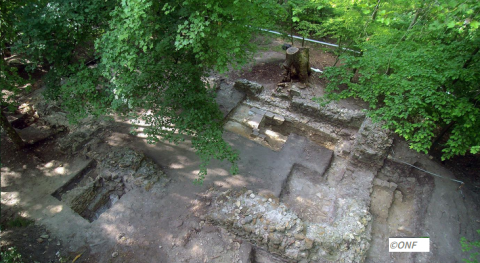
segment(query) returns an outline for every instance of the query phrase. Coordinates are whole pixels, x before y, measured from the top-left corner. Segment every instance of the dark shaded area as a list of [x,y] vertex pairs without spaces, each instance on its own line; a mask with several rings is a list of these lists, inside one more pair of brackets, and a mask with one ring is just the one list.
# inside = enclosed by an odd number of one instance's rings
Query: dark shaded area
[[458,179],[465,182],[465,186],[462,186],[479,195],[480,195],[480,154],[467,154],[463,156],[457,156],[451,159],[444,161],[443,163],[446,167],[454,172]]

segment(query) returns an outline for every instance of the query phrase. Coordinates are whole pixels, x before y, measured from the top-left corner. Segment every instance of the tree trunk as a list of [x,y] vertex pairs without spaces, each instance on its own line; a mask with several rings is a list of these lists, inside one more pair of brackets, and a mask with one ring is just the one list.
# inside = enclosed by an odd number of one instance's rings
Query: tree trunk
[[414,18],[408,28],[407,31],[411,30],[416,23],[417,23],[418,18],[420,15],[422,11],[422,9],[418,9],[416,13],[415,14]]
[[371,19],[373,22],[376,18],[376,16],[378,12],[379,6],[381,2],[381,0],[378,0],[376,5],[374,9],[374,12],[372,14]]
[[455,121],[451,121],[447,126],[443,127],[441,131],[437,137],[436,137],[431,146],[429,150],[429,154],[433,154],[432,153],[435,148],[440,142],[447,133],[456,123]]
[[356,73],[357,75],[358,69],[359,68],[355,68],[351,71],[353,72],[353,76],[350,78],[350,82],[353,83],[355,78]]
[[25,146],[25,143],[12,126],[8,121],[2,110],[1,114],[1,125],[2,129],[6,132],[8,136],[20,150],[22,148]]
[[298,78],[302,82],[306,82],[311,72],[309,61],[309,48],[304,48],[290,47],[286,52],[286,59],[282,66],[286,69],[286,75],[284,81],[291,81],[291,78]]
[[371,16],[371,19],[366,21],[365,23],[364,30],[365,35],[368,35],[366,30],[368,26],[371,21],[375,21],[379,8],[379,6],[381,2],[381,0],[378,0],[373,12]]
[[293,30],[294,32],[293,19],[293,8],[294,7],[290,6],[290,27],[291,35],[290,33],[291,40],[291,44],[292,46],[294,45]]
[[423,1],[420,8],[418,8],[414,16],[414,17],[406,31],[406,32],[401,39],[401,41],[404,41],[406,38],[408,31],[409,31],[414,27],[417,22],[419,17],[424,11],[425,1]]

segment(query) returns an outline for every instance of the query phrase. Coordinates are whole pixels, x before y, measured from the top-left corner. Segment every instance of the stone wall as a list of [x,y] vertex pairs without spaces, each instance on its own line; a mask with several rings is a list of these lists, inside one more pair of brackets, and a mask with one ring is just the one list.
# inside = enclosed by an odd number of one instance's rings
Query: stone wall
[[338,217],[333,224],[322,224],[307,222],[300,218],[285,205],[276,199],[257,195],[250,191],[233,192],[229,191],[217,194],[212,203],[207,219],[212,222],[221,226],[252,243],[286,259],[298,262],[320,262],[324,261],[347,262],[362,262],[369,247],[369,223],[371,217],[367,209],[353,199],[338,199]]
[[353,148],[353,150],[350,157],[352,162],[376,169],[381,168],[385,159],[388,155],[388,152],[393,143],[393,139],[391,136],[390,131],[383,129],[381,123],[373,123],[371,119],[367,118],[360,127]]
[[249,81],[245,79],[240,79],[235,82],[234,87],[236,89],[239,91],[243,92],[250,98],[254,98],[259,95],[263,91],[264,87],[260,84],[255,82]]
[[333,104],[329,104],[323,107],[317,102],[306,99],[299,97],[293,97],[290,105],[290,109],[294,112],[300,113],[321,122],[328,122],[335,125],[343,126],[353,128],[359,128],[362,124],[365,118],[365,113],[361,111],[348,109],[340,108]]

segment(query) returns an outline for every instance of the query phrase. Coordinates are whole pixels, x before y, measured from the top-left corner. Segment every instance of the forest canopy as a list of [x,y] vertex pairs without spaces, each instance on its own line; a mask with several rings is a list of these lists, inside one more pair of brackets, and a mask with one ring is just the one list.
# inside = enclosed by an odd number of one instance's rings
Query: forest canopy
[[442,150],[442,159],[446,159],[469,152],[474,154],[480,151],[480,60],[479,50],[480,46],[480,2],[474,0],[458,1],[453,0],[431,1],[377,1],[338,2],[337,15],[325,20],[324,27],[328,34],[335,35],[346,44],[360,53],[342,52],[340,56],[341,65],[327,68],[325,75],[330,81],[327,89],[330,99],[353,97],[360,98],[369,103],[369,114],[375,121],[384,121],[386,127],[408,140],[412,149],[427,153],[439,145]]
[[161,138],[166,141],[177,142],[184,140],[185,136],[190,136],[193,148],[202,160],[199,181],[206,175],[206,167],[211,159],[229,160],[232,164],[232,173],[236,172],[237,153],[222,139],[221,113],[215,101],[213,87],[206,88],[203,79],[211,70],[224,71],[230,66],[240,65],[249,60],[255,50],[255,45],[250,41],[257,33],[259,27],[269,27],[269,23],[279,10],[277,2],[260,0],[246,1],[197,1],[107,0],[103,1],[89,0],[83,1],[41,0],[17,2],[2,1],[2,51],[8,47],[14,53],[22,53],[30,62],[28,68],[33,69],[40,65],[48,66],[49,70],[45,80],[48,98],[60,101],[73,121],[91,114],[104,115],[114,112],[128,116],[147,125],[146,132],[149,142],[156,142]]
[[[281,25],[285,32],[295,32],[306,37],[334,39],[340,46],[335,52],[338,56],[337,64],[326,69],[324,76],[328,79],[327,96],[318,99],[323,103],[352,96],[368,102],[370,116],[409,141],[412,149],[425,152],[438,146],[442,149],[444,158],[480,151],[480,111],[479,107],[480,91],[479,19],[480,3],[474,0],[407,1],[357,0],[297,0],[283,1],[261,0],[192,0],[178,1],[126,0],[62,0],[6,1],[1,0],[0,24],[2,59],[9,53],[22,54],[28,61],[27,69],[33,70],[41,65],[49,69],[45,79],[47,98],[60,101],[72,120],[91,115],[105,115],[116,112],[145,123],[149,142],[157,142],[159,138],[172,142],[182,141],[186,135],[192,138],[192,146],[202,160],[199,181],[205,176],[208,163],[213,158],[232,162],[232,173],[236,172],[237,153],[222,139],[221,114],[215,101],[214,87],[205,88],[204,78],[213,70],[220,71],[246,63],[253,55],[256,47],[252,39],[259,34],[261,28],[273,29]],[[1,59],[2,107],[9,103],[3,98],[4,90],[16,91],[21,78]]]

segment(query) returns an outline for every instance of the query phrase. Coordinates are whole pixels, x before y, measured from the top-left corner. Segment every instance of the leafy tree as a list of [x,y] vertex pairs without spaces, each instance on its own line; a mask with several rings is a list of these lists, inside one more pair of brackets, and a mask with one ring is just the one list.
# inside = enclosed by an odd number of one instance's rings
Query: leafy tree
[[[289,3],[292,5],[292,15],[291,19],[295,24],[295,28],[298,32],[298,33],[304,37],[309,37],[313,35],[319,35],[318,33],[322,31],[322,24],[325,19],[333,15],[333,9],[326,0],[308,0],[310,1],[302,0],[294,0]],[[304,45],[304,41],[302,41],[302,46]]]
[[18,18],[16,22],[14,32],[19,35],[12,48],[12,52],[21,54],[31,62],[27,69],[31,70],[40,65],[49,68],[46,80],[49,98],[57,98],[61,79],[75,74],[79,66],[92,61],[95,57],[94,42],[108,27],[111,12],[114,8],[116,2],[112,0],[99,1],[91,0],[81,1],[69,0],[63,1],[59,0],[55,1],[40,0],[28,2],[19,8],[15,9],[15,13]]
[[368,1],[364,3],[360,1],[330,1],[334,11],[334,15],[324,20],[322,26],[316,34],[322,36],[327,35],[336,39],[339,45],[344,45],[349,41],[355,42],[362,33],[365,22],[368,18],[365,14],[364,9],[362,9],[362,3],[364,8],[368,6]]
[[[281,25],[285,31],[289,32],[291,36],[291,41],[293,45],[293,36],[296,32],[305,38],[313,36],[318,36],[322,37],[325,36],[320,33],[323,29],[322,24],[326,18],[332,16],[334,10],[327,0],[290,0],[288,1],[280,1],[280,3],[283,7],[282,11],[277,16],[277,24]],[[302,41],[302,46],[304,45],[304,41]]]
[[[330,93],[327,97],[331,100],[357,96],[370,104],[369,114],[374,120],[386,122],[385,127],[391,129],[410,142],[410,147],[418,151],[428,152],[436,143],[443,143],[443,159],[464,154],[468,151],[474,154],[480,151],[480,139],[477,134],[480,129],[480,111],[479,106],[480,92],[479,85],[480,75],[478,70],[480,59],[478,52],[480,47],[479,24],[480,5],[478,1],[469,0],[461,2],[451,1],[414,1],[407,4],[393,1],[379,6],[375,19],[367,24],[368,28],[363,31],[366,35],[356,45],[362,52],[361,57],[351,53],[345,53],[341,56],[342,66],[328,68],[324,75],[330,80],[327,89]],[[364,12],[364,16],[358,21],[366,21],[373,11],[373,4],[371,12]]]
[[160,1],[145,0],[69,1],[54,0],[32,2],[16,11],[23,17],[17,25],[21,37],[16,43],[17,51],[25,54],[36,63],[48,64],[51,68],[47,82],[50,98],[58,99],[69,112],[72,120],[90,115],[103,115],[115,112],[145,123],[149,143],[164,140],[176,143],[183,140],[186,135],[192,137],[192,145],[202,161],[198,182],[202,181],[206,173],[206,167],[211,159],[229,160],[233,165],[230,172],[235,173],[238,154],[222,139],[221,114],[215,101],[214,87],[207,87],[203,79],[210,70],[224,71],[230,66],[241,65],[251,58],[256,47],[250,41],[257,33],[257,28],[266,26],[278,12],[278,4],[274,1],[255,0],[249,1],[210,0]]
[[20,91],[19,86],[26,84],[25,80],[19,76],[17,68],[8,64],[6,60],[10,55],[9,45],[16,40],[16,35],[12,28],[17,18],[16,14],[13,11],[22,5],[21,1],[16,2],[4,1],[0,1],[0,53],[1,57],[0,62],[0,76],[1,96],[0,100],[1,114],[1,118],[0,123],[2,128],[19,149],[20,148],[24,147],[25,143],[18,134],[9,122],[4,112],[5,110],[10,111],[14,111],[16,104],[16,97]]

